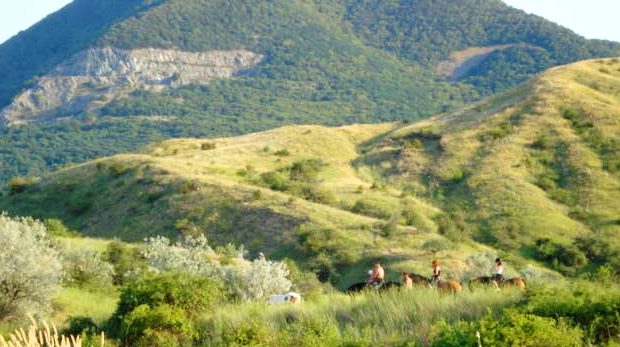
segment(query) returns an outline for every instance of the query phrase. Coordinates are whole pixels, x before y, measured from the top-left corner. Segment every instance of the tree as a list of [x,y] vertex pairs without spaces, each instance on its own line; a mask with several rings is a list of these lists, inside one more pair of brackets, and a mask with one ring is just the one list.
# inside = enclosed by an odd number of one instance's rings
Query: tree
[[46,228],[42,223],[30,218],[12,218],[4,214],[0,214],[0,322],[22,318],[28,314],[39,316],[48,310],[52,295],[59,286],[62,274],[62,268],[58,252],[53,248],[46,234]]

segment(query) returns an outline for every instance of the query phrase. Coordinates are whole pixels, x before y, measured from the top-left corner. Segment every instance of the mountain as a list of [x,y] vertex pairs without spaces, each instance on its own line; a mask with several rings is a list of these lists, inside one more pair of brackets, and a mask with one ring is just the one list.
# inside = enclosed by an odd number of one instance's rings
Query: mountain
[[463,109],[413,123],[388,123],[334,128],[319,126],[292,126],[237,137],[206,139],[175,139],[152,144],[141,154],[119,155],[65,168],[37,181],[12,180],[10,193],[0,200],[0,210],[46,218],[58,218],[89,236],[116,237],[131,241],[158,234],[172,236],[186,233],[205,232],[214,244],[242,243],[252,252],[264,250],[276,257],[295,255],[308,266],[337,281],[357,273],[376,258],[397,268],[424,269],[430,252],[439,250],[452,272],[467,271],[468,263],[481,253],[498,252],[520,266],[538,261],[570,275],[606,262],[620,270],[620,206],[620,59],[586,61],[551,69],[523,85]]
[[[229,136],[291,124],[341,125],[354,123],[421,119],[515,85],[545,68],[582,59],[620,54],[620,44],[583,38],[562,27],[510,7],[497,0],[434,1],[322,0],[303,1],[141,0],[77,0],[0,46],[0,99],[2,124],[0,134],[2,143],[0,177],[6,178],[18,175],[38,175],[64,164],[136,149],[152,141],[181,136]],[[241,51],[247,59],[236,60]]]

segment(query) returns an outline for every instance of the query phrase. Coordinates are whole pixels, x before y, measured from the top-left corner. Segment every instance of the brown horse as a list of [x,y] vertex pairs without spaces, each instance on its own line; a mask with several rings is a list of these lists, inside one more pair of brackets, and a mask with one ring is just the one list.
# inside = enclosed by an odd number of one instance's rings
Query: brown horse
[[526,287],[526,281],[524,278],[520,277],[516,277],[508,279],[507,279],[499,283],[499,286],[505,288],[513,287],[521,289],[525,289]]
[[521,277],[517,277],[508,279],[498,282],[491,276],[482,276],[473,279],[469,281],[469,287],[471,291],[476,287],[481,285],[485,285],[490,286],[497,288],[507,288],[514,287],[523,289],[526,288],[526,280]]
[[462,291],[462,286],[458,281],[451,279],[447,280],[441,280],[436,283],[436,287],[438,291],[442,292],[455,294]]

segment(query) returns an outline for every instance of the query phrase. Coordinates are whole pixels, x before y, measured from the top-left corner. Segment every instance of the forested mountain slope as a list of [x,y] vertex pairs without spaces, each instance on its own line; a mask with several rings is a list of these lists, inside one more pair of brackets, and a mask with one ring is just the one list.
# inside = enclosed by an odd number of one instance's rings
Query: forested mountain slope
[[471,255],[494,251],[479,244],[487,244],[520,266],[532,261],[542,261],[552,268],[573,275],[593,264],[608,263],[620,270],[620,206],[620,63],[619,59],[587,61],[552,69],[524,85],[464,109],[411,124],[391,123],[330,128],[318,126],[296,126],[231,138],[171,140],[153,144],[142,154],[115,156],[64,169],[35,182],[12,181],[11,190],[0,202],[0,208],[15,214],[27,214],[43,218],[58,218],[89,235],[139,240],[148,235],[205,232],[215,244],[242,243],[252,251],[267,250],[277,257],[295,253],[316,271],[345,276],[375,258],[402,267],[424,267],[432,250],[451,250],[441,255],[455,272],[467,270]]
[[[98,156],[136,149],[150,141],[182,136],[224,136],[263,130],[283,125],[304,123],[336,125],[364,122],[420,119],[515,85],[533,74],[551,66],[590,57],[618,54],[620,46],[616,43],[586,40],[566,29],[493,0],[439,1],[354,1],[340,0],[286,1],[198,0],[118,1],[76,0],[65,8],[0,46],[0,105],[7,106],[2,112],[5,124],[31,123],[20,127],[1,127],[1,177],[6,178],[20,174],[36,175],[68,162],[79,162]],[[109,73],[117,74],[121,61],[111,64],[112,69],[85,73],[74,66],[80,66],[79,57],[99,57],[107,49],[123,50],[122,55],[144,57],[136,51],[149,49],[161,55],[174,50],[171,67],[146,76],[162,87],[154,89],[134,81],[130,73],[120,85],[108,86]],[[188,69],[180,57],[195,53],[230,52],[240,50],[264,57],[260,62],[223,78],[191,79],[191,83],[179,83]],[[439,66],[447,61],[459,72],[438,73]],[[143,57],[138,66],[149,67],[152,61]],[[94,59],[91,66],[107,61]],[[95,54],[84,54],[86,49],[94,50]]]

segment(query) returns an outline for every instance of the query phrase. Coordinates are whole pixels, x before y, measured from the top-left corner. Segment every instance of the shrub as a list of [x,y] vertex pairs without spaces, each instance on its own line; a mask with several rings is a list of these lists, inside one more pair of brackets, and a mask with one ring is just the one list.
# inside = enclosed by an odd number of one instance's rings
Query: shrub
[[199,191],[200,187],[198,183],[193,181],[183,181],[179,186],[177,191],[181,194],[188,194],[192,192]]
[[201,144],[201,150],[212,150],[216,148],[216,143],[212,142],[205,142]]
[[315,318],[311,318],[309,319],[305,319],[288,324],[280,334],[278,344],[284,346],[297,346],[302,347],[309,346],[340,346],[340,336],[338,328],[333,322],[327,319]]
[[[520,313],[514,310],[507,310],[499,317],[488,316],[478,322],[460,322],[451,326],[444,321],[441,321],[433,327],[430,338],[432,342],[431,346],[473,346],[477,345],[490,346],[530,346],[535,347],[540,346],[557,347],[573,346],[578,345],[584,336],[579,329],[570,327],[562,322],[557,322],[552,319],[541,317],[531,314]],[[480,333],[480,341],[475,337]]]
[[436,239],[432,239],[427,241],[422,245],[422,249],[423,249],[431,253],[432,253],[432,257],[435,258],[436,254],[439,252],[449,249],[450,245],[446,240]]
[[466,223],[465,222],[463,215],[459,214],[447,215],[449,214],[441,214],[434,218],[438,226],[438,230],[440,234],[453,241],[461,241],[468,237],[470,233]]
[[114,273],[113,276],[113,283],[116,285],[122,285],[127,274],[131,271],[139,271],[147,266],[138,249],[132,249],[122,242],[118,240],[113,240],[108,244],[102,258],[113,266]]
[[104,260],[102,256],[96,252],[85,249],[80,249],[76,250],[63,252],[63,268],[65,272],[65,283],[81,287],[102,287],[111,286],[113,282],[114,269],[112,265]]
[[31,186],[35,184],[37,180],[35,178],[23,177],[15,177],[11,179],[10,179],[8,183],[8,190],[10,195],[18,194],[23,192],[25,191]]
[[270,295],[285,292],[290,289],[292,284],[288,277],[288,270],[285,264],[281,262],[269,261],[260,257],[249,264],[244,263],[234,266],[225,266],[223,269],[223,277],[224,281],[233,293],[242,300],[247,301],[263,299]]
[[172,246],[167,238],[161,237],[149,239],[143,253],[150,267],[157,271],[180,271],[191,274],[215,279],[223,283],[227,288],[229,292],[243,300],[258,300],[272,294],[280,293],[290,289],[292,283],[288,279],[288,271],[284,263],[258,258],[251,262],[243,259],[243,251],[239,251],[237,260],[233,262],[228,261],[224,264],[217,260],[210,258],[216,258],[214,251],[209,247],[205,236],[195,238],[186,238],[181,242]]
[[261,181],[271,189],[278,191],[284,191],[288,189],[289,185],[289,180],[283,173],[279,172],[267,172],[260,175]]
[[325,204],[331,204],[335,203],[336,199],[334,193],[328,190],[312,185],[304,185],[292,191],[292,193],[301,197],[308,201]]
[[257,317],[250,317],[243,320],[239,325],[234,325],[230,323],[225,324],[221,332],[222,345],[227,346],[275,346],[277,341],[275,335],[263,321]]
[[604,343],[617,338],[620,333],[620,294],[620,288],[616,285],[604,285],[582,282],[572,284],[563,284],[562,286],[542,288],[530,291],[526,311],[539,316],[552,318],[558,320],[563,320],[582,328],[591,342],[598,344]]
[[394,214],[392,210],[387,206],[379,201],[369,198],[362,198],[356,202],[352,208],[352,211],[356,213],[370,216],[382,219],[388,219]]
[[151,347],[185,346],[192,347],[193,341],[198,335],[191,320],[187,316],[186,312],[180,308],[165,304],[161,304],[154,307],[144,304],[137,307],[124,317],[121,328],[121,339],[124,346]]
[[209,260],[214,254],[204,234],[197,237],[185,237],[179,242],[175,244],[171,244],[170,240],[161,236],[147,239],[146,244],[142,251],[142,255],[151,269],[159,272],[174,271],[182,271],[196,275],[202,275],[210,277],[219,276],[220,270],[216,263]]
[[537,252],[536,255],[539,259],[552,263],[559,270],[566,272],[573,272],[587,263],[586,255],[578,248],[572,245],[563,245],[555,242],[547,238],[537,239],[535,243]]
[[279,157],[285,157],[290,155],[290,152],[286,149],[282,149],[274,152],[274,156],[275,155]]
[[111,165],[108,167],[110,174],[115,177],[119,177],[123,175],[129,171],[131,169],[124,163],[118,162]]
[[55,219],[47,219],[43,222],[49,236],[63,237],[77,237],[81,235],[77,232],[68,229],[61,220]]
[[87,333],[92,334],[96,333],[100,330],[97,325],[92,318],[88,317],[80,316],[73,317],[69,317],[68,322],[68,327],[64,331],[65,334],[78,336],[83,333]]
[[0,214],[0,322],[9,320],[22,318],[28,314],[40,315],[47,311],[53,294],[60,285],[62,274],[62,267],[58,253],[52,246],[46,234],[45,226],[41,222],[28,218],[11,218],[4,214]]
[[[146,273],[130,280],[121,288],[119,302],[111,320],[111,332],[121,337],[127,334],[135,337],[137,335],[127,330],[130,322],[140,317],[139,321],[143,323],[146,316],[150,313],[160,316],[165,313],[170,313],[177,317],[178,312],[183,312],[189,316],[198,315],[214,305],[221,303],[225,299],[220,283],[205,277],[176,272],[168,272],[160,274]],[[166,305],[163,313],[159,311],[152,312],[149,310]],[[132,313],[139,308],[138,313]],[[142,328],[138,331],[143,332]]]
[[316,182],[319,173],[326,165],[322,160],[318,159],[307,159],[309,160],[304,160],[293,163],[290,169],[290,179],[293,180],[305,182],[310,183]]

